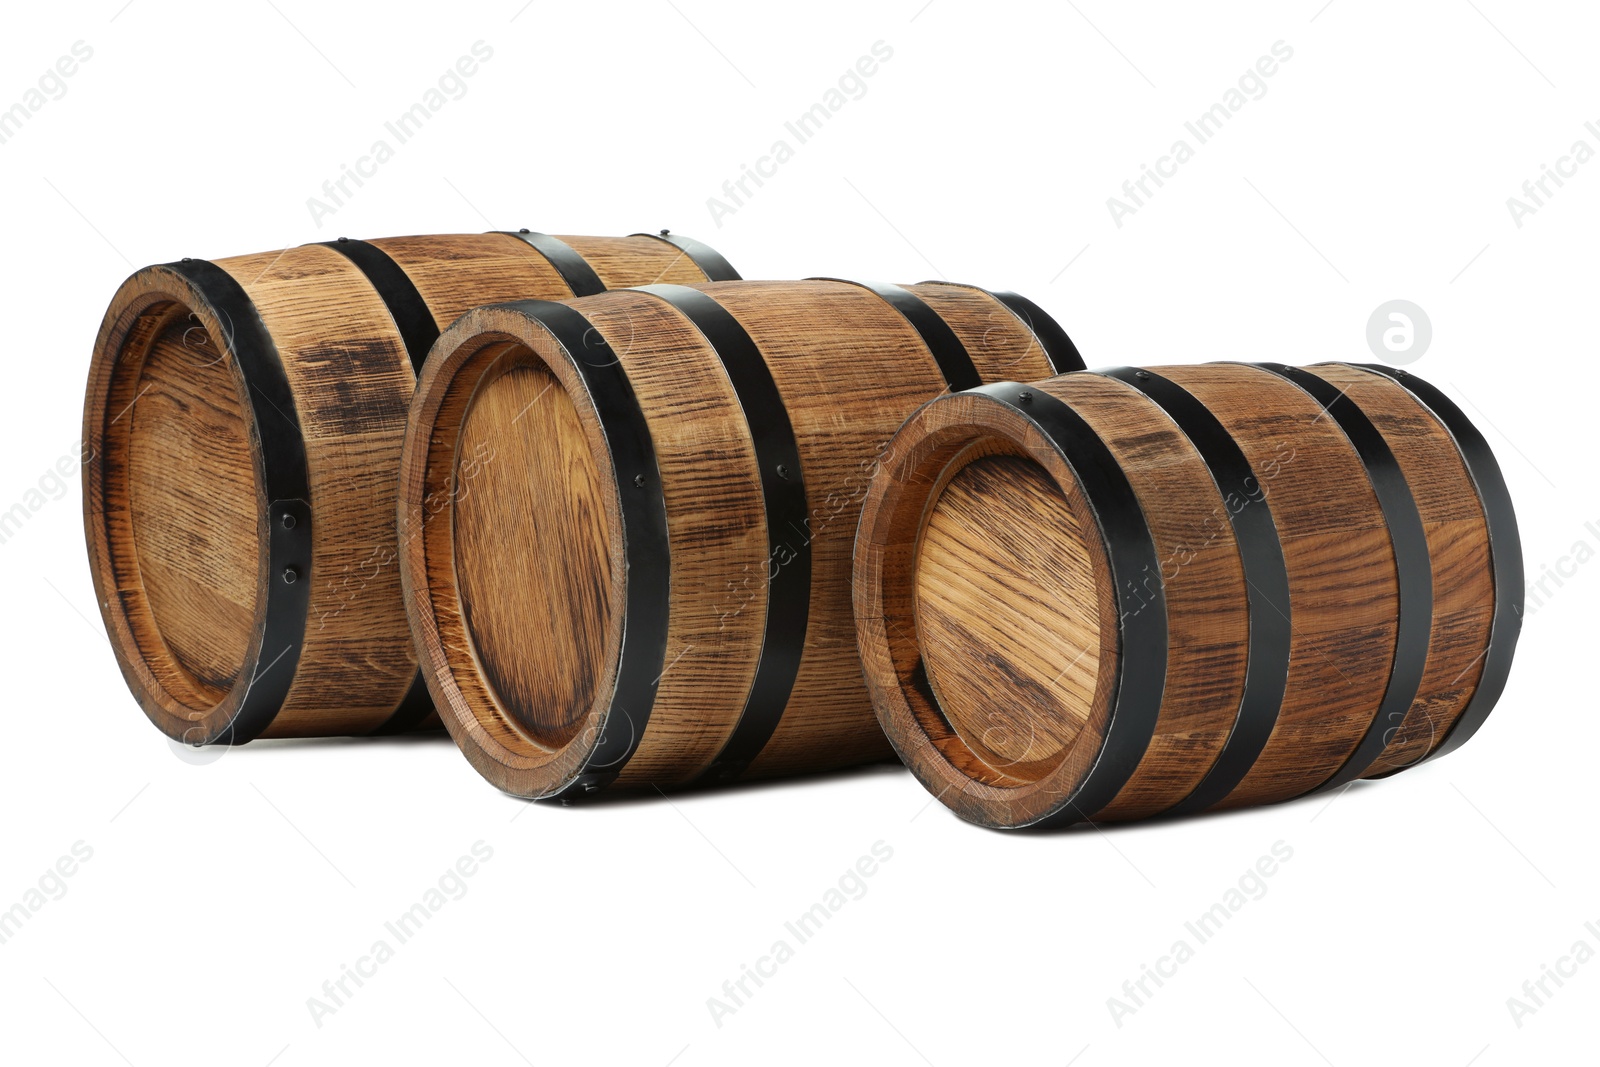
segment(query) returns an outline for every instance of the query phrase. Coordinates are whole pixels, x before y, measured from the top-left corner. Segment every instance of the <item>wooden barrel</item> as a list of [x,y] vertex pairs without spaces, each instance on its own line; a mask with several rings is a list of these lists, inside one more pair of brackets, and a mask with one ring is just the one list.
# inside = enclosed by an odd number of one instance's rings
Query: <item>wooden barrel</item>
[[147,715],[170,737],[194,744],[241,743],[253,738],[394,732],[437,723],[418,670],[400,595],[394,522],[396,467],[415,374],[440,331],[471,305],[507,299],[560,298],[622,285],[738,278],[720,254],[676,235],[564,238],[521,232],[335,241],[216,261],[190,260],[145,268],[128,279],[113,298],[95,344],[85,403],[85,528],[98,602],[123,675]]
[[904,762],[961,817],[992,827],[1051,826],[1275,802],[1395,772],[1458,747],[1482,724],[1502,690],[1520,625],[1523,585],[1516,523],[1505,484],[1485,440],[1445,395],[1410,374],[1377,367],[1217,364],[1063,375],[1030,385],[1004,383],[938,399],[916,412],[886,451],[865,501],[855,557],[855,608],[866,677],[879,719]]
[[445,331],[418,383],[400,465],[401,573],[425,676],[446,725],[475,767],[498,788],[525,797],[577,796],[610,785],[648,789],[788,774],[891,758],[863,685],[851,618],[850,557],[859,506],[879,452],[911,410],[942,392],[1020,373],[1041,375],[1082,365],[1065,334],[1037,308],[1017,296],[940,283],[903,286],[815,281],[643,287],[563,302],[524,302],[474,309]]

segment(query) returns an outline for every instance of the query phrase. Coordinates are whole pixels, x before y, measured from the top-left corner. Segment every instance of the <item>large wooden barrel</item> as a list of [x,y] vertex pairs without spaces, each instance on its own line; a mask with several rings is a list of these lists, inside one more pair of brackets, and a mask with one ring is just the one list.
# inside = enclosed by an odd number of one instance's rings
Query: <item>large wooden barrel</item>
[[562,238],[523,232],[335,241],[216,261],[188,260],[140,269],[115,293],[95,344],[85,403],[85,528],[98,602],[122,672],[144,711],[170,737],[194,744],[241,743],[253,738],[393,732],[437,723],[419,675],[400,594],[394,521],[396,468],[415,373],[441,329],[472,305],[509,299],[568,297],[625,285],[738,278],[722,257],[697,241],[672,235]]
[[1019,297],[942,283],[903,286],[815,281],[643,287],[563,302],[522,302],[472,310],[444,332],[418,384],[400,465],[401,573],[424,672],[446,725],[475,767],[500,789],[526,798],[579,795],[608,786],[658,788],[796,773],[892,757],[863,686],[851,619],[850,557],[859,506],[879,453],[908,413],[940,392],[1025,373],[1035,376],[1082,366],[1066,335],[1036,307]]
[[1062,375],[1030,385],[1003,383],[936,400],[916,412],[886,451],[865,501],[856,553],[856,614],[865,672],[881,725],[918,778],[963,818],[992,827],[1050,826],[1275,802],[1395,772],[1458,747],[1481,725],[1501,692],[1519,631],[1523,588],[1516,523],[1505,484],[1485,440],[1443,393],[1405,372],[1332,363],[1305,370],[1278,365],[1216,364]]

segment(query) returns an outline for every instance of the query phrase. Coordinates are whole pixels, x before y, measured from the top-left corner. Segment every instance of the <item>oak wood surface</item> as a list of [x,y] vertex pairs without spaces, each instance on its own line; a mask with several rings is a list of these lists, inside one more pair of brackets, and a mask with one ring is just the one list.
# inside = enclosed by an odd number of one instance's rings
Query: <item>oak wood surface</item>
[[123,417],[131,424],[124,454],[130,485],[131,549],[148,593],[152,621],[174,662],[210,700],[220,700],[233,685],[245,663],[257,591],[257,497],[249,431],[226,357],[194,320],[181,317],[160,333],[146,358],[137,384],[138,401]]
[[[570,301],[616,355],[644,412],[661,472],[670,539],[671,597],[664,667],[639,747],[617,777],[618,786],[677,785],[694,779],[722,749],[739,720],[761,655],[771,568],[785,566],[789,550],[804,543],[812,553],[809,610],[800,662],[780,723],[746,773],[751,777],[789,774],[884,758],[890,754],[863,686],[850,613],[850,554],[859,503],[879,451],[910,410],[945,389],[942,372],[906,317],[868,289],[843,282],[725,283],[696,285],[736,320],[758,348],[794,428],[809,509],[804,527],[778,532],[776,553],[769,540],[751,424],[715,349],[683,313],[650,293],[616,292]],[[402,530],[424,531],[406,542],[403,566],[416,631],[448,725],[476,767],[500,787],[523,796],[548,795],[574,780],[604,723],[609,689],[587,683],[616,669],[622,633],[614,631],[603,654],[575,657],[591,666],[572,675],[580,684],[554,702],[565,708],[585,704],[584,729],[556,751],[537,752],[510,706],[526,701],[492,678],[483,650],[522,648],[537,663],[550,654],[533,650],[549,633],[591,616],[616,619],[622,591],[602,578],[594,541],[584,553],[560,544],[555,567],[596,606],[560,600],[560,610],[537,610],[528,597],[519,611],[491,615],[474,607],[495,596],[492,583],[517,581],[541,524],[538,507],[493,506],[496,522],[477,522],[469,544],[442,473],[469,442],[551,432],[534,405],[517,436],[494,431],[512,409],[460,399],[482,388],[492,361],[524,357],[542,363],[574,402],[605,486],[617,483],[607,457],[604,421],[583,398],[572,356],[511,309],[482,309],[468,313],[439,343],[443,358],[424,372],[402,465]],[[559,491],[555,479],[526,474],[534,453],[512,450],[506,476],[525,479],[516,499]],[[1049,370],[1036,340],[1009,315],[1008,335],[1033,356],[1009,362],[1037,375]],[[606,532],[614,568],[617,527]],[[512,348],[491,350],[494,336]]]
[[[892,442],[870,488],[856,550],[856,615],[866,674],[880,720],[900,753],[928,788],[966,819],[993,826],[1024,826],[1062,811],[1104,740],[1103,722],[1115,693],[1087,678],[1073,658],[1107,632],[1112,591],[1094,514],[1061,457],[1019,411],[971,394],[945,397],[919,410]],[[1235,364],[1151,368],[1205,403],[1245,454],[1276,527],[1289,573],[1289,602],[1278,606],[1291,622],[1288,684],[1275,727],[1248,773],[1216,808],[1285,800],[1310,791],[1339,770],[1375,721],[1395,656],[1398,577],[1388,528],[1361,457],[1336,421],[1302,389],[1268,370]],[[1168,634],[1166,681],[1154,727],[1139,745],[1137,765],[1112,802],[1075,816],[1107,820],[1158,815],[1186,796],[1215,762],[1240,707],[1251,618],[1243,569],[1221,492],[1192,443],[1152,400],[1117,379],[1080,372],[1033,384],[1068,404],[1103,440],[1132,487],[1161,560]],[[1495,599],[1483,508],[1453,438],[1400,384],[1358,368],[1328,364],[1316,367],[1370,418],[1394,453],[1423,518],[1434,578],[1432,634],[1421,686],[1405,720],[1365,775],[1381,775],[1411,765],[1435,748],[1473,693]]]
[[1232,363],[1199,366],[1151,368],[1189,390],[1220,420],[1250,461],[1276,522],[1288,572],[1290,592],[1291,651],[1287,689],[1273,732],[1248,774],[1218,806],[1227,807],[1284,800],[1310,789],[1335,772],[1353,751],[1376,714],[1391,670],[1397,626],[1398,578],[1386,524],[1362,462],[1340,428],[1307,393],[1271,372]]
[[[295,673],[287,694],[263,737],[366,733],[386,724],[415,681],[417,662],[401,597],[394,518],[399,451],[415,376],[394,317],[358,266],[330,247],[308,245],[214,261],[242,287],[276,348],[293,396],[292,411],[275,411],[252,396],[231,347],[235,327],[180,276],[160,266],[137,272],[114,297],[98,338],[85,400],[85,527],[100,605],[123,673],[145,712],[170,736],[199,743],[223,738],[253,678],[286,662]],[[390,238],[373,241],[405,270],[440,326],[485,301],[571,296],[563,278],[537,250],[513,235],[479,234]],[[266,590],[280,575],[267,575],[267,515],[255,421],[248,395],[262,418],[299,424],[309,467],[312,522],[309,607],[297,664],[285,648],[264,648]],[[704,273],[676,248],[655,238],[571,238],[566,242],[595,256],[592,266],[609,285],[704,279]]]
[[1433,571],[1433,617],[1428,658],[1417,699],[1368,773],[1378,775],[1402,769],[1422,759],[1440,743],[1474,694],[1490,634],[1495,598],[1488,529],[1477,492],[1449,433],[1406,389],[1385,377],[1345,364],[1321,364],[1308,369],[1343,390],[1375,424],[1395,455],[1422,517]]
[[1053,378],[1040,386],[1073,407],[1106,443],[1135,490],[1156,545],[1168,622],[1167,681],[1156,729],[1138,769],[1112,803],[1095,815],[1104,819],[1135,818],[1162,812],[1188,795],[1214,763],[1232,727],[1243,693],[1250,626],[1245,578],[1226,501],[1196,449],[1166,414],[1130,385],[1100,375],[1082,374]]
[[[958,457],[959,470],[947,479],[927,514],[916,564],[915,620],[930,683],[955,731],[981,761],[1012,777],[1027,775],[1071,745],[1083,728],[1096,688],[1101,634],[1091,557],[1082,543],[1085,533],[1060,489],[1030,460],[1010,454],[986,454]],[[992,654],[974,657],[973,649],[992,649]]]

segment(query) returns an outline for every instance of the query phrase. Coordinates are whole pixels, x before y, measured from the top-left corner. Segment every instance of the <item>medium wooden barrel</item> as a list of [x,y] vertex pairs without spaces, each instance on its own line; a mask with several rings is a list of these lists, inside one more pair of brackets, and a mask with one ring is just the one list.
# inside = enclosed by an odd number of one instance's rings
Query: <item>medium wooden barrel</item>
[[190,260],[145,268],[128,279],[113,298],[95,344],[85,403],[85,527],[97,597],[123,675],[147,715],[170,737],[194,744],[239,743],[255,738],[396,732],[436,722],[417,668],[400,594],[394,526],[395,470],[415,374],[441,329],[472,305],[515,298],[560,298],[620,285],[738,278],[722,257],[697,241],[672,235],[564,238],[521,232],[335,241],[216,261]]
[[937,399],[914,414],[888,448],[865,500],[855,558],[855,609],[864,667],[879,721],[918,779],[965,819],[993,827],[1051,826],[1275,802],[1395,772],[1458,747],[1482,724],[1502,690],[1519,630],[1523,590],[1517,528],[1506,486],[1485,440],[1444,394],[1408,373],[1374,367],[1213,364],[1063,375],[1030,385],[1003,383]]
[[942,392],[1020,373],[1038,376],[1082,365],[1065,334],[1035,306],[1017,296],[940,283],[902,286],[815,281],[643,287],[563,302],[524,302],[474,309],[445,331],[418,383],[400,465],[401,574],[426,679],[446,725],[475,767],[498,788],[526,798],[580,795],[608,786],[659,788],[801,772],[891,758],[863,685],[851,618],[850,563],[857,513],[879,452],[911,410]]

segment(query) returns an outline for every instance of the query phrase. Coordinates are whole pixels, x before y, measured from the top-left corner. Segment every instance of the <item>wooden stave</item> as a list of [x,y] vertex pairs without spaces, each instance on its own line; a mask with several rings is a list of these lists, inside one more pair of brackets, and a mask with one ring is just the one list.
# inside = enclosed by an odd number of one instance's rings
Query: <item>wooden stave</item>
[[1269,508],[1262,499],[1249,497],[1248,463],[1219,424],[1210,427],[1201,417],[1204,407],[1180,387],[1152,370],[1121,368],[1082,375],[1068,375],[1037,384],[1075,408],[1105,442],[1133,486],[1162,559],[1161,580],[1168,619],[1167,681],[1146,755],[1109,804],[1091,814],[1098,820],[1126,820],[1159,814],[1180,805],[1203,805],[1208,794],[1219,795],[1247,771],[1274,724],[1285,672],[1271,670],[1274,651],[1287,661],[1288,626],[1263,625],[1249,609],[1282,590],[1287,601],[1287,581]]
[[[1498,593],[1496,602],[1498,621],[1504,632],[1500,646],[1496,649],[1498,681],[1502,685],[1516,637],[1516,603],[1518,587],[1515,583],[1515,576],[1509,573],[1514,569],[1514,548],[1516,541],[1515,518],[1510,511],[1509,496],[1504,493],[1502,480],[1497,487],[1477,485],[1479,497],[1495,500],[1499,510],[1499,527],[1501,546],[1499,554],[1504,573],[1499,574]],[[1361,732],[1361,737],[1367,741],[1366,750],[1362,756],[1347,760],[1341,767],[1336,785],[1361,776],[1373,776],[1366,773],[1377,767],[1375,749],[1386,750],[1385,746],[1373,746],[1373,739],[1386,733],[1380,714],[1381,708],[1375,704],[1370,720]],[[863,569],[858,561],[858,615],[863,634],[864,645],[881,639],[881,633],[870,632],[874,624],[872,613],[875,609],[874,598],[882,595],[871,587],[873,578],[862,579]],[[1449,403],[1427,385],[1413,378],[1408,383],[1403,372],[1396,373],[1385,368],[1367,367],[1354,369],[1390,380],[1411,391],[1417,406],[1442,423],[1443,419],[1415,394],[1430,390],[1429,397],[1441,407]],[[1054,825],[1073,820],[1056,817],[1031,818],[1025,822],[998,820],[972,811],[970,805],[965,808],[959,803],[950,804],[965,818],[988,825],[1012,828],[1021,825]],[[893,722],[885,717],[884,700],[879,694],[893,691],[888,687],[875,685],[879,715],[903,756],[907,755],[907,744],[903,729],[897,731]],[[1480,471],[1474,483],[1480,478],[1484,480],[1498,480],[1498,469],[1493,466],[1493,459],[1479,435],[1477,462]],[[1455,426],[1453,436],[1461,437],[1476,436],[1476,432],[1457,409],[1454,413]],[[1288,799],[1330,786],[1325,779],[1321,781],[1312,778],[1305,783],[1305,788],[1276,799]],[[1208,807],[1235,806],[1227,802],[1215,803],[1210,804],[1202,803],[1186,807],[1181,805],[1168,809],[1164,814],[1181,814],[1191,810],[1202,810]],[[1475,723],[1467,723],[1464,727],[1468,735],[1487,716],[1498,691],[1487,694],[1488,706],[1478,711]],[[948,798],[952,790],[950,780],[932,780],[920,773],[925,785],[934,791],[944,788],[942,795]],[[1130,368],[1126,376],[1130,381],[1134,375],[1161,377],[1153,371],[1132,371]],[[1462,720],[1465,707],[1458,707],[1458,713],[1450,728],[1451,733],[1455,732],[1454,723]],[[1442,738],[1432,745],[1428,758],[1442,746]],[[863,517],[863,540],[867,537],[868,516]],[[1387,441],[1380,432],[1377,440],[1381,447],[1387,448]],[[1359,739],[1352,739],[1352,757],[1359,746]],[[1413,662],[1413,675],[1420,677],[1421,669]],[[1104,816],[1103,812],[1084,813],[1097,819]],[[880,488],[875,485],[873,498],[880,496]],[[1397,480],[1402,487],[1407,485],[1402,475]],[[1404,766],[1387,770],[1382,773],[1394,773]],[[1122,377],[1117,372],[1097,372]],[[1049,383],[1035,383],[1034,389]],[[1455,447],[1459,452],[1463,446],[1457,443]],[[872,665],[869,659],[869,676],[872,672]],[[869,514],[874,502],[869,501]],[[907,762],[917,768],[908,757]],[[1391,667],[1383,672],[1389,675]],[[1417,657],[1414,647],[1412,657]],[[1300,373],[1312,374],[1313,370]],[[1079,377],[1069,374],[1066,378]],[[1472,701],[1460,701],[1466,705]],[[1407,502],[1410,497],[1407,487]]]
[[[584,785],[594,781],[579,769],[564,767],[565,778],[544,777],[518,761],[522,757],[473,720],[479,707],[491,714],[492,698],[484,696],[475,679],[457,679],[444,645],[456,632],[452,606],[431,603],[434,597],[451,595],[434,591],[430,585],[442,571],[446,550],[443,518],[433,524],[441,533],[406,539],[416,547],[402,568],[409,592],[407,601],[428,667],[427,674],[437,702],[447,709],[444,720],[475,767],[496,786],[517,795],[570,797],[592,791]],[[633,774],[631,764],[615,777],[617,785],[669,787],[729,780],[733,777],[764,777],[876,759],[888,754],[888,748],[871,717],[870,708],[863,693],[855,731],[861,750],[854,754],[811,757],[814,766],[792,759],[786,762],[771,760],[770,736],[754,758],[723,765],[721,748],[693,766],[658,766],[652,774]],[[426,373],[414,405],[403,468],[402,530],[426,529],[430,521],[420,504],[429,491],[438,491],[428,469],[443,470],[444,458],[430,459],[423,441],[440,435],[433,421],[450,384],[440,380],[462,371],[454,355],[446,355],[433,374]],[[686,287],[719,306],[748,339],[771,325],[761,306],[762,294],[777,291],[772,285],[729,284]],[[898,308],[873,287],[853,283],[784,283],[796,287],[821,284],[840,293],[866,288],[854,297],[836,296],[835,301],[854,299],[859,306],[870,307],[881,329],[891,330],[904,351],[913,352],[927,345],[903,311],[904,304],[917,299],[908,293]],[[804,394],[803,373],[785,369],[771,344],[757,347],[781,396],[786,389],[790,398]],[[468,322],[474,316],[482,317],[484,326],[507,309],[482,309],[456,325],[440,350],[468,345],[471,332]],[[662,286],[607,296],[613,299],[648,299],[664,302],[683,315],[670,298],[678,286]],[[921,396],[935,395],[946,384],[927,351],[920,357],[927,362]],[[785,703],[783,714],[772,734],[795,731],[796,703]],[[882,420],[884,440],[914,402],[908,402]],[[736,734],[744,718],[741,714],[728,722],[723,745]],[[802,456],[799,482],[810,485],[812,479]],[[854,647],[846,602],[844,640]],[[648,742],[655,713],[644,721],[643,734]],[[714,343],[706,337],[711,356],[722,361]],[[807,594],[814,607],[818,595],[814,586]],[[592,302],[577,300],[572,305],[583,310]],[[655,427],[660,414],[651,412],[648,421]],[[1037,347],[1036,339],[1029,332],[1026,344]],[[735,294],[746,294],[747,302],[743,307]],[[848,546],[843,553],[847,581]],[[755,413],[743,412],[747,425]],[[458,433],[453,420],[447,434]],[[794,672],[804,681],[803,667]],[[605,327],[597,327],[596,332],[605,337]],[[1041,357],[1037,366],[1047,368]],[[630,719],[632,729],[640,724]]]
[[[360,733],[391,733],[438,724],[419,674],[413,669],[383,714],[360,715],[361,722],[335,715],[295,722],[286,712],[295,693],[286,692],[271,713],[257,710],[238,723],[228,717],[224,703],[200,713],[207,725],[199,729],[188,717],[197,713],[195,708],[174,703],[143,665],[143,657],[126,626],[115,621],[112,591],[118,583],[111,575],[110,544],[104,534],[104,515],[97,512],[107,495],[87,488],[101,485],[100,455],[106,419],[104,390],[117,369],[126,333],[118,334],[114,324],[125,294],[157,277],[170,279],[181,272],[212,268],[232,284],[245,288],[244,301],[232,316],[219,317],[207,309],[211,333],[227,336],[229,320],[258,321],[274,313],[270,299],[264,313],[259,291],[296,261],[325,254],[321,245],[308,245],[275,253],[214,261],[190,260],[137,272],[114,298],[97,340],[85,402],[85,522],[91,566],[102,611],[113,637],[113,648],[131,690],[149,717],[170,737],[192,743],[243,743],[256,736],[315,736]],[[406,358],[382,372],[396,380],[390,415],[402,429],[415,367],[425,354],[426,343],[437,330],[437,323],[423,323],[415,313],[415,301],[421,298],[410,276],[395,263],[394,252],[417,251],[409,246],[436,238],[387,238],[371,242],[349,241],[327,242],[325,247],[342,254],[341,283],[360,288],[367,333],[358,345],[371,353],[382,348],[382,360],[397,352]],[[638,238],[569,238],[573,243],[593,242],[607,251],[612,273],[643,269],[642,264],[651,264],[648,271],[632,278],[623,272],[618,281],[647,280],[665,271],[683,278],[691,269],[695,278],[705,277],[696,259],[677,247]],[[327,549],[304,544],[297,553],[279,545],[289,535],[275,522],[268,527],[263,512],[258,533],[263,546],[277,546],[261,553],[261,566],[278,574],[291,555],[305,560],[300,569],[320,574],[329,568],[315,566],[315,557],[327,556]],[[453,249],[454,271],[470,274],[472,249],[495,235],[455,235],[457,242],[469,247]],[[297,511],[299,539],[310,543],[320,530],[308,502]],[[454,317],[470,297],[463,295],[455,300],[436,300],[428,305],[430,315]],[[236,683],[236,704],[252,694],[257,705],[272,689],[244,681],[248,671]],[[283,592],[263,576],[258,583],[258,598],[264,605],[272,591],[274,603],[284,601]],[[293,659],[286,651],[284,658],[264,666],[259,655],[251,657],[249,669],[280,670]],[[235,391],[253,398],[260,392],[259,384],[235,374]],[[549,264],[537,249],[519,240],[515,245],[530,263]],[[388,635],[392,645],[409,650],[409,633],[403,624]],[[277,406],[293,417],[296,411],[292,392],[277,396]],[[257,481],[264,484],[279,462],[258,462]],[[178,296],[189,295],[200,307],[209,307],[204,296],[175,284]],[[255,419],[250,434],[257,439],[269,419]],[[327,402],[310,404],[311,415],[328,407]],[[314,578],[300,583],[302,593],[313,590]],[[345,335],[330,330],[329,341],[337,343]],[[363,663],[352,664],[354,674],[361,674]],[[283,611],[275,608],[271,615],[275,620]],[[346,330],[342,315],[338,330]],[[236,360],[224,352],[230,366]],[[259,619],[252,629],[263,630]],[[404,624],[403,609],[396,620]],[[398,457],[398,436],[393,450]],[[283,672],[298,679],[298,672]],[[398,607],[398,582],[394,599]]]
[[[848,519],[814,533],[812,627],[830,610],[839,611],[830,631],[850,664],[842,680],[810,683],[804,655],[789,704],[774,733],[744,776],[751,778],[775,777],[889,758],[892,750],[872,719],[855,648],[849,598],[850,556],[859,501],[851,491]],[[867,290],[889,307],[879,310],[909,345],[933,355],[933,373],[922,379],[921,393],[910,402],[899,402],[883,408],[862,452],[879,453],[914,404],[971,376],[986,381],[998,376],[997,360],[990,353],[969,351],[961,339],[975,328],[967,313],[958,309],[935,310],[913,287],[844,280],[836,284]],[[760,345],[793,419],[801,405],[813,402],[816,392],[809,387],[813,340],[806,335],[782,357],[775,344]],[[761,325],[753,313],[760,308],[762,288],[725,284],[709,289],[759,342]],[[1003,325],[1029,366],[1046,367],[1037,335],[1012,315]],[[834,389],[871,362],[853,356],[856,343],[829,380]],[[835,723],[828,708],[841,701],[857,702],[866,714],[852,716],[849,723]],[[839,592],[826,600],[818,589],[832,567]],[[862,391],[881,391],[876,373],[860,381]],[[806,471],[807,484],[821,490],[817,470]],[[814,753],[824,750],[838,754],[818,762]],[[847,470],[840,481],[824,483],[841,487],[852,477]],[[748,294],[751,307],[736,306]],[[820,657],[808,636],[808,652]]]
[[[1430,741],[1419,749],[1398,735],[1363,773],[1363,777],[1385,777],[1457,749],[1483,725],[1503,691],[1519,634],[1524,592],[1519,532],[1509,492],[1491,448],[1466,415],[1437,388],[1405,371],[1382,365],[1318,364],[1308,370],[1349,391],[1359,402],[1380,383],[1385,390],[1363,405],[1391,443],[1403,467],[1408,463],[1402,420],[1386,424],[1396,401],[1411,405],[1413,417],[1428,424],[1431,433],[1451,444],[1457,461],[1450,480],[1439,479],[1443,496],[1456,500],[1455,509],[1438,499],[1441,489],[1429,490],[1426,477],[1438,472],[1408,470],[1407,478],[1416,487],[1435,565],[1435,629],[1430,642],[1428,671],[1434,672],[1436,655],[1447,650],[1449,633],[1441,633],[1440,604],[1459,599],[1454,594],[1474,579],[1490,581],[1488,619],[1468,619],[1464,628],[1484,651],[1463,653],[1436,675],[1450,685],[1465,679],[1468,684],[1446,704],[1444,716],[1428,722]],[[1453,550],[1436,535],[1441,527],[1460,523],[1462,513],[1488,559],[1474,558],[1464,574],[1452,564]],[[1421,696],[1400,728],[1402,736],[1422,709]],[[1450,570],[1448,581],[1439,581],[1440,570]]]
[[[1190,792],[1160,813],[1179,814],[1203,810],[1220,801],[1244,777],[1267,742],[1281,705],[1288,674],[1290,632],[1290,594],[1289,579],[1275,520],[1248,460],[1221,422],[1187,390],[1155,372],[1131,367],[1097,372],[1140,391],[1170,419],[1199,454],[1221,496],[1246,584],[1247,637],[1245,674],[1237,710],[1227,736]],[[1245,501],[1235,509],[1233,500]]]

